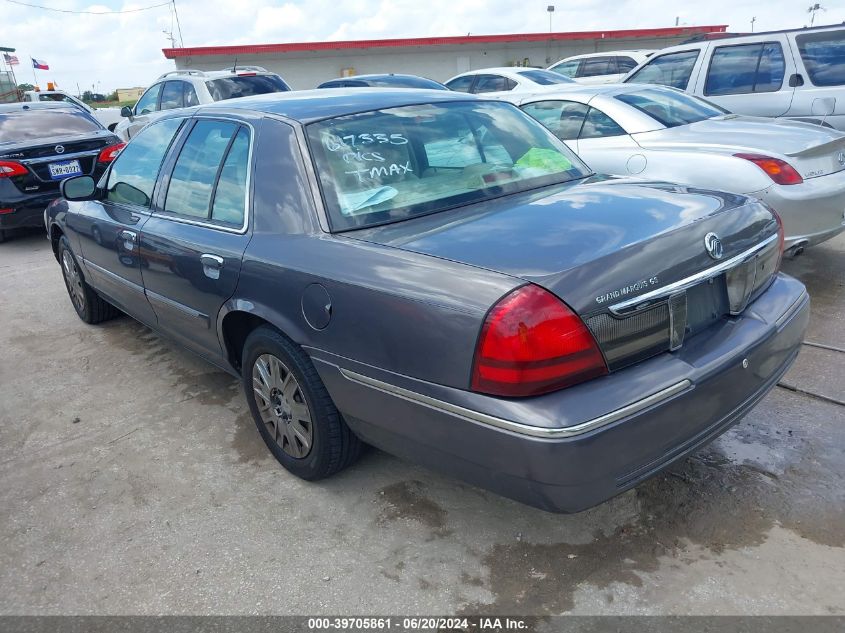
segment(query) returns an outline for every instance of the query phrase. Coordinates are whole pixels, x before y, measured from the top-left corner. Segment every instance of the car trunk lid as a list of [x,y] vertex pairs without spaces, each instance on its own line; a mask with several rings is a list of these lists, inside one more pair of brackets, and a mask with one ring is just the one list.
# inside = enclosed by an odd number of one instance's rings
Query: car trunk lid
[[[347,236],[493,270],[542,286],[562,299],[583,318],[596,337],[613,370],[666,347],[669,323],[683,308],[683,323],[674,323],[680,340],[701,330],[733,310],[725,270],[712,271],[725,261],[742,265],[747,255],[764,244],[769,255],[775,247],[776,221],[764,205],[740,196],[660,183],[593,177],[582,184],[558,186],[383,226],[347,233]],[[711,234],[718,238],[719,252],[710,254],[705,244]],[[752,269],[745,304],[756,289]],[[771,257],[762,263],[770,275],[777,263]],[[637,338],[648,338],[645,346]],[[670,298],[678,302],[673,308]]]
[[635,141],[645,149],[658,150],[670,150],[694,147],[698,150],[722,153],[751,153],[774,157],[785,157],[804,179],[827,175],[845,169],[845,135],[834,129],[799,121],[735,115],[731,114],[686,125],[632,135]]

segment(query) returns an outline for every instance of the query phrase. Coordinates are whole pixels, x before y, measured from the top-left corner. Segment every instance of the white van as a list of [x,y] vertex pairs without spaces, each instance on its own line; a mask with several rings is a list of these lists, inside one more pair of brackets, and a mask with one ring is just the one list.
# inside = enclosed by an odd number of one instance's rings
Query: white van
[[619,82],[631,70],[644,61],[656,51],[642,49],[640,50],[630,50],[583,54],[569,57],[555,63],[547,69],[559,73],[580,83],[591,84]]
[[624,83],[654,83],[668,85],[705,98],[735,113],[751,115],[800,119],[845,130],[845,26],[838,25],[737,36],[731,36],[679,45],[661,50],[625,76]]

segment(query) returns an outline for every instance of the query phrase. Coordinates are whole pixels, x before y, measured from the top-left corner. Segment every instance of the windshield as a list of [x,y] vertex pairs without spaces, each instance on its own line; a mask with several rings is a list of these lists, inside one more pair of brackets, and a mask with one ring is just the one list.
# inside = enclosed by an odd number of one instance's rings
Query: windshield
[[405,106],[341,117],[311,124],[306,129],[334,231],[340,231],[397,221],[532,188],[568,181],[588,175],[590,171],[568,148],[541,125],[511,105],[498,102],[471,101]]
[[728,114],[729,111],[702,99],[668,89],[650,88],[634,92],[619,94],[615,98],[643,112],[666,127],[676,127]]
[[556,72],[545,70],[524,70],[517,73],[525,77],[536,83],[542,85],[564,84],[571,83],[576,83],[572,79]]
[[277,92],[289,91],[290,89],[278,75],[240,75],[210,80],[205,83],[213,99],[217,101]]
[[103,129],[101,125],[80,110],[75,109],[71,110],[34,109],[26,111],[10,112],[0,114],[0,143],[18,142],[70,135],[89,133]]

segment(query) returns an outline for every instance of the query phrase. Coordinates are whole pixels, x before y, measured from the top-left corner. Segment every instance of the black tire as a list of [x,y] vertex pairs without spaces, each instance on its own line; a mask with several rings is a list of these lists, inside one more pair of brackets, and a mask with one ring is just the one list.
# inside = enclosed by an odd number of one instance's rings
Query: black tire
[[115,317],[121,312],[102,298],[86,283],[66,237],[61,235],[59,242],[59,261],[69,298],[80,319],[89,324],[97,324]]
[[[253,331],[246,340],[242,357],[242,381],[245,394],[251,413],[261,435],[272,454],[289,472],[303,479],[311,481],[328,477],[354,463],[362,452],[362,444],[358,437],[351,431],[334,405],[328,392],[308,356],[295,344],[277,330],[269,326],[261,326]],[[296,457],[282,447],[287,442],[279,431],[263,419],[253,385],[253,372],[259,359],[265,359],[270,356],[275,357],[285,366],[281,370],[290,372],[296,380],[299,397],[304,396],[304,402],[296,401],[299,406],[305,405],[310,412],[310,447],[304,456]],[[265,415],[269,415],[269,407],[264,406]],[[288,425],[296,421],[289,420]]]

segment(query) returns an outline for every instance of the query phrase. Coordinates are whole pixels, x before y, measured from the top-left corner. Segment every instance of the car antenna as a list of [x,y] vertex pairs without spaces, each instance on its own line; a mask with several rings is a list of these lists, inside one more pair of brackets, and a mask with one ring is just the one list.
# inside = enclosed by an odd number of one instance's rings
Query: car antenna
[[237,57],[235,57],[234,62],[233,68],[232,72],[234,73],[238,72],[236,71],[237,67]]

